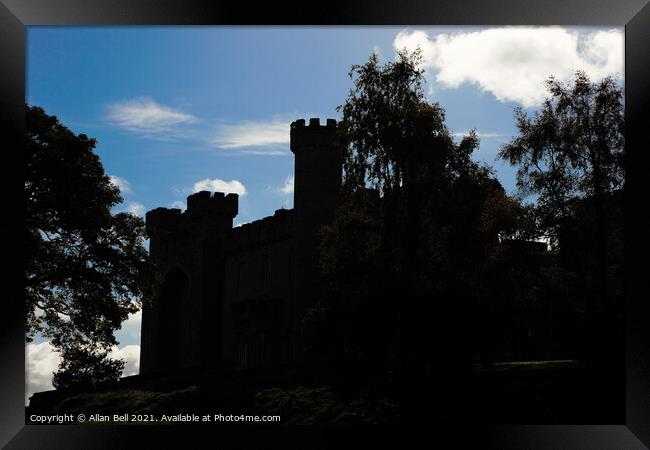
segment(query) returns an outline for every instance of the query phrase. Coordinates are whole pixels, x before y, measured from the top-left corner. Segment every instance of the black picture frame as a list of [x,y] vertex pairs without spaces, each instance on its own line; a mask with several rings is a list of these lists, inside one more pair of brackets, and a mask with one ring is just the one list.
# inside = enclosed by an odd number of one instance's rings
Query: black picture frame
[[[26,26],[36,25],[509,25],[625,26],[625,86],[627,179],[625,208],[627,300],[626,387],[626,421],[622,424],[609,424],[502,426],[428,427],[425,436],[430,444],[449,437],[461,447],[470,444],[471,448],[502,448],[641,449],[650,446],[650,305],[647,299],[647,257],[649,250],[644,206],[649,190],[644,175],[646,142],[650,97],[650,4],[645,0],[540,0],[536,1],[506,0],[497,1],[421,0],[399,1],[382,0],[350,2],[336,0],[280,5],[273,1],[254,7],[247,2],[147,0],[0,0],[0,109],[6,172],[20,178],[21,156],[9,163],[8,155],[21,155],[24,127]],[[123,448],[146,445],[194,448],[207,435],[209,447],[228,438],[235,438],[245,447],[252,435],[248,426],[225,427],[202,437],[201,426],[62,426],[24,425],[24,306],[22,300],[22,265],[17,261],[1,271],[4,286],[16,287],[16,292],[5,289],[0,337],[0,443],[7,448]],[[6,197],[16,200],[16,205],[6,206],[2,224],[4,237],[23,236],[21,180],[4,177]],[[327,447],[338,435],[338,429],[314,430],[319,436],[310,447]],[[381,439],[389,428],[369,430]],[[265,435],[275,435],[278,427],[264,427]],[[313,430],[300,429],[299,435],[313,437]],[[395,433],[402,444],[411,433]],[[15,254],[5,248],[5,261]],[[369,445],[365,438],[356,444]]]

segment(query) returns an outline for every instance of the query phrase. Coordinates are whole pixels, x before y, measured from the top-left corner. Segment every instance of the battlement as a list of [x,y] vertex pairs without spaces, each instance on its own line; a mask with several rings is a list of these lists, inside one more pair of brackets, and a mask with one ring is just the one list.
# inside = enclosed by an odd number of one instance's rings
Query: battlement
[[[225,195],[224,193],[216,192],[212,194],[206,190],[187,196],[187,209],[184,213],[179,209],[175,209],[160,207],[146,213],[146,230],[151,235],[158,231],[174,232],[204,221],[202,217],[216,218],[220,217],[232,220],[238,213],[238,195],[233,193]],[[198,217],[199,222],[195,222]]]
[[178,229],[181,219],[181,209],[172,209],[160,207],[147,212],[145,216],[146,224],[146,231],[150,234],[156,230],[165,230],[172,231]]
[[275,211],[274,216],[269,216],[235,228],[231,229],[227,242],[228,250],[234,251],[246,248],[255,247],[286,238],[293,233],[294,221],[294,210],[280,209]]
[[202,214],[217,215],[232,218],[236,216],[238,212],[238,194],[230,193],[226,195],[220,192],[211,193],[207,191],[201,191],[187,197],[187,212],[189,215]]
[[291,123],[290,128],[290,143],[291,151],[295,153],[296,150],[307,147],[330,146],[335,143],[335,137],[337,122],[333,119],[327,119],[325,125],[320,125],[320,118],[311,118],[307,126],[304,119],[297,120]]

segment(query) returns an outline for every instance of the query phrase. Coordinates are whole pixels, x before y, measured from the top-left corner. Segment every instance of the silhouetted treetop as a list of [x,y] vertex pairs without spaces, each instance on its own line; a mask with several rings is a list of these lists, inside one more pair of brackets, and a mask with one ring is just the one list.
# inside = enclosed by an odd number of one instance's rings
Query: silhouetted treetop
[[[380,63],[378,55],[372,54],[364,65],[353,65],[349,74],[353,84],[345,103],[338,108],[342,115],[337,131],[344,153],[344,176],[341,205],[333,222],[323,229],[320,253],[323,279],[326,287],[321,301],[308,312],[306,323],[314,330],[311,347],[330,356],[332,365],[339,365],[352,379],[365,376],[396,380],[406,398],[430,382],[421,378],[439,357],[453,359],[454,374],[464,371],[472,358],[469,348],[472,332],[467,332],[450,346],[443,346],[440,337],[462,321],[464,329],[472,329],[473,307],[481,290],[480,272],[496,250],[499,234],[515,233],[518,202],[508,196],[491,169],[473,160],[471,156],[480,143],[475,130],[456,142],[447,127],[443,107],[425,98],[421,52],[398,52],[396,60]],[[442,316],[450,319],[440,324]],[[319,336],[318,330],[329,330]]]
[[606,78],[597,83],[592,83],[584,72],[577,71],[573,83],[562,83],[551,77],[547,82],[549,96],[539,110],[532,115],[520,108],[515,108],[515,119],[519,134],[500,150],[499,156],[518,168],[517,183],[522,195],[534,194],[546,227],[555,228],[558,222],[569,214],[568,203],[574,197],[594,196],[599,197],[605,193],[622,187],[624,182],[624,117],[622,88],[611,78]]
[[[146,237],[142,218],[126,213],[112,214],[111,208],[122,201],[119,190],[105,173],[99,157],[94,151],[96,141],[83,134],[77,135],[39,107],[26,106],[25,179],[25,237],[26,243],[25,266],[25,292],[27,311],[28,340],[40,331],[59,351],[72,345],[95,354],[116,344],[113,333],[131,313],[138,311],[138,302],[152,293],[153,269],[143,244]],[[73,362],[65,361],[63,367],[75,367]],[[63,351],[63,357],[80,352]]]
[[[518,168],[517,181],[521,194],[537,196],[534,208],[539,218],[540,232],[547,234],[560,253],[563,266],[573,269],[582,265],[580,276],[593,282],[584,284],[595,291],[586,304],[587,316],[591,329],[589,333],[601,339],[607,333],[615,335],[622,322],[621,304],[620,246],[614,242],[620,239],[622,222],[619,214],[613,213],[620,205],[621,192],[624,186],[624,112],[622,87],[609,77],[593,83],[584,72],[578,70],[572,83],[562,83],[551,77],[547,82],[549,96],[539,110],[531,116],[521,109],[515,109],[516,125],[520,133],[502,148],[499,156]],[[588,236],[589,259],[580,254],[585,253],[575,241],[584,241]],[[592,361],[603,359],[606,353],[603,349],[602,355],[593,350],[590,357]],[[619,337],[610,337],[603,340],[615,343]],[[592,263],[586,259],[595,260],[595,268],[591,269]],[[613,317],[620,323],[607,322]]]

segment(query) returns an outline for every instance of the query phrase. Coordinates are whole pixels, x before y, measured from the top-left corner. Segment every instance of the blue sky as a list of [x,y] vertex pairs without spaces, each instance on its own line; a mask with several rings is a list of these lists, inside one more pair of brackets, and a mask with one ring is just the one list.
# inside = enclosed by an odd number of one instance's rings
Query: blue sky
[[[427,96],[445,107],[448,127],[459,136],[475,127],[482,141],[474,157],[493,166],[505,189],[515,193],[514,169],[495,159],[498,149],[514,135],[513,108],[518,105],[533,112],[544,98],[543,82],[550,74],[567,81],[576,69],[584,69],[594,80],[610,74],[623,80],[623,29],[509,27],[505,28],[296,27],[29,27],[27,35],[27,104],[40,106],[75,131],[97,138],[97,149],[106,171],[122,189],[125,202],[115,209],[141,214],[158,206],[183,207],[186,196],[198,189],[240,192],[240,213],[234,223],[239,224],[267,216],[280,207],[292,207],[293,157],[288,148],[289,122],[299,118],[338,118],[335,107],[343,103],[352,83],[347,75],[351,65],[364,63],[374,50],[385,60],[394,60],[395,48],[423,49]],[[118,334],[121,351],[129,347],[127,358],[135,358],[139,343],[139,316],[134,316]],[[46,342],[37,341],[31,353],[45,360]],[[34,373],[48,371],[27,361]],[[137,372],[137,360],[129,367]]]

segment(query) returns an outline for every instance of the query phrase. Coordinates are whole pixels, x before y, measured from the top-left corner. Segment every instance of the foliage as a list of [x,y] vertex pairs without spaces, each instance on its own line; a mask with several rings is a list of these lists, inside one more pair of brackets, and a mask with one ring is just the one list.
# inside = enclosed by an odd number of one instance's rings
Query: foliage
[[61,389],[71,387],[93,389],[97,387],[115,382],[120,376],[125,364],[123,360],[114,360],[109,358],[108,351],[94,348],[86,344],[82,344],[78,342],[72,342],[67,344],[60,350],[62,361],[52,380],[53,386],[57,389]]
[[282,423],[286,425],[365,424],[394,422],[398,415],[399,407],[393,402],[387,399],[377,399],[373,400],[360,397],[349,399],[341,398],[331,386],[321,386],[309,387],[299,386],[293,389],[273,388],[260,390],[255,395],[255,405],[262,415],[279,415],[282,419]]
[[80,363],[97,364],[97,368],[86,372],[103,379],[98,370],[106,370],[107,376],[115,376],[117,366],[102,360],[107,350],[117,343],[113,334],[127,317],[138,310],[138,301],[151,295],[153,288],[153,266],[143,245],[145,237],[144,224],[141,218],[126,213],[112,214],[111,208],[122,201],[118,188],[111,184],[94,149],[97,141],[82,134],[76,135],[52,116],[47,115],[42,108],[26,106],[25,179],[25,249],[25,292],[27,311],[27,336],[29,341],[37,332],[50,339],[53,346],[63,353],[64,360],[60,369],[66,374],[57,378],[60,386],[76,379],[70,371],[81,369]]
[[[343,384],[371,387],[373,377],[377,383],[390,382],[401,375],[403,382],[417,384],[414,373],[433,373],[431,368],[440,357],[456,358],[464,365],[471,359],[468,350],[472,338],[473,305],[478,299],[476,292],[481,289],[478,268],[487,263],[496,250],[500,234],[524,234],[516,215],[524,215],[524,209],[516,200],[508,197],[490,169],[472,160],[472,153],[479,146],[478,135],[473,131],[456,143],[446,126],[444,111],[438,104],[428,102],[424,95],[420,52],[409,53],[399,52],[397,61],[380,64],[377,54],[372,54],[366,64],[353,66],[350,75],[354,85],[345,103],[338,108],[343,117],[338,128],[339,143],[345,150],[342,201],[333,223],[323,228],[321,244],[321,266],[327,294],[306,316],[306,328],[311,329],[311,351],[328,355],[330,364],[346,375]],[[441,339],[445,333],[453,333],[454,321],[443,321],[444,316],[462,320],[469,331],[443,347]]]
[[610,77],[593,84],[584,72],[577,71],[572,84],[563,84],[552,77],[547,81],[548,97],[538,112],[531,116],[519,107],[514,112],[519,135],[502,147],[499,156],[518,168],[517,181],[522,196],[535,195],[542,226],[555,238],[559,224],[571,214],[570,202],[573,198],[591,196],[599,199],[606,193],[622,187],[624,182],[624,122],[622,89]]
[[571,83],[563,84],[551,77],[546,83],[549,94],[540,111],[531,117],[521,109],[515,110],[516,124],[520,134],[502,148],[499,156],[518,168],[518,184],[521,194],[536,196],[535,213],[538,217],[540,233],[546,234],[559,254],[559,264],[563,270],[556,285],[573,286],[566,297],[583,306],[585,322],[585,358],[595,363],[608,364],[608,370],[614,370],[612,360],[620,355],[623,336],[622,294],[623,290],[622,263],[622,215],[617,211],[621,209],[624,184],[624,113],[622,88],[610,77],[593,84],[584,72],[578,71]]
[[194,412],[200,403],[200,389],[196,386],[188,386],[178,389],[164,392],[136,389],[110,389],[93,392],[87,392],[73,395],[62,400],[52,408],[50,413],[69,414],[89,413],[105,415],[122,414],[164,414],[173,415],[186,412]]
[[339,128],[342,144],[346,149],[344,164],[344,187],[350,189],[358,189],[368,184],[384,193],[398,190],[404,181],[409,150],[407,146],[414,145],[417,138],[422,138],[421,133],[432,131],[443,137],[444,129],[443,125],[444,113],[438,105],[429,105],[424,102],[422,91],[422,72],[418,67],[422,57],[419,52],[408,54],[403,52],[396,63],[390,62],[381,67],[378,55],[373,53],[365,65],[352,65],[349,75],[354,81],[354,85],[345,104],[338,107],[343,116]]

